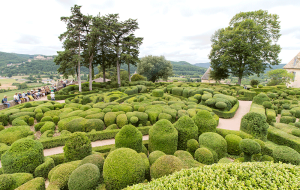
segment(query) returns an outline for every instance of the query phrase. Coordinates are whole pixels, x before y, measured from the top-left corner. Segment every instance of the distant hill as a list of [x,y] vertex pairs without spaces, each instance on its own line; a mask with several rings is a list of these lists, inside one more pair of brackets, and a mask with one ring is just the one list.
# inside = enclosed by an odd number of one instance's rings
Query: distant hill
[[193,64],[196,66],[205,68],[209,68],[210,67],[210,63],[195,63],[197,64]]
[[202,67],[196,66],[185,61],[178,61],[180,62],[171,61],[171,63],[173,66],[173,72],[175,75],[184,76],[188,75],[192,77],[196,77],[200,75],[203,75],[207,69]]
[[14,63],[21,63],[27,61],[29,59],[31,59],[35,56],[31,55],[23,54],[10,53],[0,52],[0,67],[2,66],[6,66],[7,64]]

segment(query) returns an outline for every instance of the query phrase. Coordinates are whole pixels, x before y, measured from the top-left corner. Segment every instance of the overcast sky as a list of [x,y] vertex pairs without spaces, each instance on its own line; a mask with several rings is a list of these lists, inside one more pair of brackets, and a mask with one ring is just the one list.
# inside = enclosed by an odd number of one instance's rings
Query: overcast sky
[[281,32],[282,36],[278,42],[282,48],[280,55],[283,64],[289,62],[300,50],[300,23],[298,19],[300,7],[300,0],[294,0],[194,0],[105,0],[16,0],[6,1],[2,0],[0,10],[1,27],[0,44],[0,51],[27,54],[33,54],[56,55],[56,52],[62,50],[62,42],[59,41],[58,36],[62,33],[66,31],[66,24],[59,20],[61,16],[71,16],[70,8],[75,4],[83,6],[81,9],[84,14],[96,15],[100,12],[101,15],[114,13],[119,13],[121,20],[125,20],[129,18],[137,19],[140,28],[135,32],[136,36],[145,38],[140,49],[140,57],[147,55],[164,55],[168,60],[179,61],[186,61],[193,64],[198,63],[209,62],[208,55],[211,48],[210,38],[216,29],[227,27],[231,18],[236,14],[240,12],[252,11],[261,9],[273,14],[278,14],[281,22]]

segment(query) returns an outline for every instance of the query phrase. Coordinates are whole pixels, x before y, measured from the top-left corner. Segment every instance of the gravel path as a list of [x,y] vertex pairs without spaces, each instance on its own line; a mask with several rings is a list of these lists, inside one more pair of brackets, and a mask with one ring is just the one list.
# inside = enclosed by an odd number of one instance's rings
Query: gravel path
[[219,123],[218,128],[224,129],[233,130],[239,131],[240,129],[240,125],[242,117],[250,111],[250,106],[251,108],[252,101],[239,101],[239,107],[234,117],[229,119],[225,119],[221,118],[219,119]]

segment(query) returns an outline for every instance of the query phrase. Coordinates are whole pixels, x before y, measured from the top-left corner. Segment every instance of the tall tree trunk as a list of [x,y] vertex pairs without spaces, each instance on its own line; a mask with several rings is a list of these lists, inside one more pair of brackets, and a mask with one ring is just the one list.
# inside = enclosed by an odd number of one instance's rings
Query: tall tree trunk
[[128,62],[128,70],[129,82],[131,82],[130,67],[130,64]]
[[80,45],[80,41],[79,39],[79,44],[78,59],[78,80],[79,92],[83,91],[82,90],[81,87],[81,83],[80,68],[80,52],[81,46]]
[[92,71],[92,66],[93,56],[93,52],[89,59],[89,90],[92,91],[92,74],[93,76]]
[[105,65],[104,62],[102,66],[103,72],[103,82],[106,82],[105,73]]
[[241,83],[242,77],[239,77],[238,80],[238,84],[241,85]]
[[120,88],[121,84],[120,71],[119,56],[119,46],[117,49],[117,73],[118,85]]
[[92,66],[92,78],[94,81],[95,77],[94,70],[94,66]]

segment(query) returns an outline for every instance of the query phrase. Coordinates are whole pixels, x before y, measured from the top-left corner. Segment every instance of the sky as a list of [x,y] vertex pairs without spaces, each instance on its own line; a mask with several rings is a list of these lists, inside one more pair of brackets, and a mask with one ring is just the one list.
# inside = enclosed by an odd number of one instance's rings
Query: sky
[[113,14],[118,13],[122,21],[130,18],[136,19],[139,24],[139,29],[135,31],[135,36],[144,38],[143,43],[140,48],[140,57],[148,55],[165,56],[167,60],[178,61],[186,61],[193,64],[209,62],[208,55],[211,49],[211,45],[210,38],[216,30],[227,27],[232,17],[239,12],[255,11],[260,9],[265,10],[272,14],[278,14],[280,22],[282,35],[278,42],[282,49],[279,57],[285,65],[300,51],[300,23],[297,18],[299,17],[300,4],[299,0],[219,0],[106,0],[25,0],[3,1],[0,3],[0,19],[1,23],[0,42],[0,51],[13,53],[28,54],[56,55],[58,51],[62,51],[62,43],[58,38],[59,35],[66,31],[66,24],[60,20],[60,17],[72,15],[70,9],[76,4],[82,6],[81,10],[83,14],[96,15],[100,13],[100,15]]

